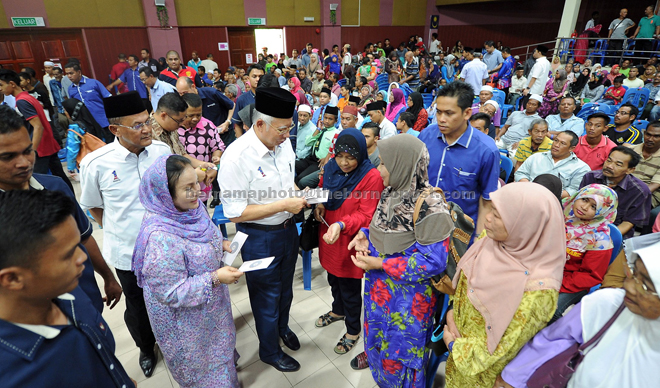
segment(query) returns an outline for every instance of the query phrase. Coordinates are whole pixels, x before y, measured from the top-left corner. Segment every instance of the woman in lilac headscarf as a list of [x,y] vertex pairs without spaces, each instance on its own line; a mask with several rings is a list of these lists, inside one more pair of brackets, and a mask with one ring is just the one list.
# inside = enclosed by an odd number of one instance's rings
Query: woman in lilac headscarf
[[153,331],[171,374],[181,387],[239,387],[235,363],[238,357],[235,348],[236,337],[227,284],[236,281],[243,274],[231,266],[222,266],[222,250],[229,251],[229,241],[225,241],[198,198],[199,186],[195,172],[189,160],[177,155],[166,155],[159,158],[145,173],[140,184],[140,200],[146,210],[133,254],[132,269],[137,278],[138,285],[143,288],[145,302]]

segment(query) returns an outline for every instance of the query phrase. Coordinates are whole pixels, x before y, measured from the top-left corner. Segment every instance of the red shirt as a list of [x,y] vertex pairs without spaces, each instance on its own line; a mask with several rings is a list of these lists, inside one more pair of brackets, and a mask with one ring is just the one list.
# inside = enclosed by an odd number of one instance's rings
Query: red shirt
[[22,91],[16,98],[16,109],[23,117],[26,122],[26,127],[32,138],[33,134],[33,128],[29,121],[37,116],[43,127],[43,132],[37,151],[39,157],[43,157],[52,155],[58,152],[61,148],[55,139],[50,124],[45,115],[44,110],[40,103],[26,91]]
[[[113,81],[117,80],[122,75],[124,71],[130,67],[128,63],[126,62],[119,62],[114,65],[113,64],[112,70],[110,76]],[[118,86],[119,93],[125,93],[129,91],[128,87],[123,83]]]
[[586,136],[585,134],[584,136],[580,137],[579,142],[573,151],[578,158],[588,164],[592,171],[602,169],[604,162],[607,158],[611,150],[617,146],[612,140],[605,136],[602,136],[600,143],[593,148],[587,143]]
[[[611,92],[613,96],[618,98],[624,96],[626,92],[626,89],[622,86],[618,88],[613,87],[612,85],[611,87],[607,89],[605,93],[607,93],[607,90]],[[602,98],[612,100],[616,103],[614,104],[617,105],[621,103],[622,99],[620,99],[616,100],[608,96],[606,98],[605,96]]]
[[174,72],[169,68],[162,70],[160,74],[159,79],[169,83],[176,87],[176,80],[181,77],[185,76],[191,79],[195,83],[197,87],[201,87],[201,82],[198,86],[197,72],[191,67],[181,65],[181,69],[179,70],[178,74]]
[[563,276],[562,285],[560,289],[560,293],[575,293],[589,289],[594,286],[601,283],[608,268],[610,259],[612,254],[612,249],[604,250],[590,250],[583,252],[577,252],[567,248],[567,257],[569,258],[565,265]]
[[[362,279],[364,271],[352,263],[351,256],[356,254],[354,250],[347,250],[348,245],[357,234],[362,227],[368,227],[380,200],[380,194],[384,190],[383,181],[377,169],[372,169],[365,175],[352,192],[353,196],[346,199],[336,211],[326,210],[324,219],[330,224],[340,221],[344,223],[345,227],[341,232],[337,241],[329,246],[321,237],[328,231],[328,227],[322,223],[319,229],[319,257],[322,267],[335,276],[345,278]],[[319,187],[322,187],[322,179]]]

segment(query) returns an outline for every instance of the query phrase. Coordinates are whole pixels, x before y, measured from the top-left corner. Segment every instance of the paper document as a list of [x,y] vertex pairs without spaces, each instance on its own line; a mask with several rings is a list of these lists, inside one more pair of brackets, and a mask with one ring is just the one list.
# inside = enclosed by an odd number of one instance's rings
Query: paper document
[[304,196],[308,204],[312,204],[325,203],[329,200],[329,190],[318,189],[314,189],[305,191]]
[[275,257],[271,257],[260,259],[244,262],[239,269],[239,271],[244,272],[259,270],[268,268],[268,267],[274,259]]
[[230,245],[231,253],[226,251],[224,252],[223,261],[226,264],[231,266],[233,262],[237,256],[246,240],[248,235],[239,231],[237,231],[235,236]]

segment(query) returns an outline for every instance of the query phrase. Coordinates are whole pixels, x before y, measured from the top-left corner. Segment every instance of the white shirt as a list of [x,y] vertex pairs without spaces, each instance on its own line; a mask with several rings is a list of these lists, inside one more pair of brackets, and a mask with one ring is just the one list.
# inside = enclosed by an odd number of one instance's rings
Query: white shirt
[[157,110],[158,103],[160,99],[164,94],[172,92],[178,93],[175,87],[169,83],[158,80],[155,81],[153,88],[150,88],[150,101],[152,105],[153,111]]
[[108,264],[120,270],[131,270],[133,250],[145,211],[139,199],[139,190],[140,180],[144,173],[155,161],[159,156],[171,154],[171,150],[165,143],[155,140],[138,155],[129,151],[116,140],[112,143],[107,145],[85,156],[80,164],[81,190],[80,204],[83,209],[99,208],[103,209],[103,230],[104,236],[103,255]]
[[518,77],[514,75],[511,79],[511,83],[510,92],[513,93],[522,93],[522,90],[527,86],[528,82],[527,77],[523,76],[519,78]]
[[379,125],[380,129],[380,139],[383,140],[396,135],[398,132],[395,125],[390,121],[387,118],[383,117],[383,119]]
[[[4,98],[2,102],[0,102],[0,106],[4,104],[9,106],[10,108],[15,109],[16,105],[16,100],[14,96],[12,95],[3,95]],[[657,95],[660,96],[660,93]]]
[[[240,217],[249,205],[260,205],[269,204],[293,196],[295,188],[295,163],[296,155],[288,139],[271,151],[267,148],[257,136],[255,129],[251,128],[245,134],[230,144],[222,155],[218,177],[224,214],[228,218]],[[262,219],[247,222],[265,225],[279,225],[292,216],[289,212],[283,211]]]
[[587,23],[585,27],[585,30],[595,27],[594,19],[590,19]]
[[439,46],[441,42],[440,41],[436,39],[437,40],[432,41],[429,48],[429,52],[432,53],[437,53],[440,51]]
[[532,78],[536,78],[536,80],[528,93],[532,94],[537,94],[542,95],[549,77],[549,73],[551,68],[551,64],[550,63],[545,56],[536,59],[536,61],[530,72],[528,79],[530,83]]
[[43,78],[43,82],[48,91],[50,100],[53,105],[55,104],[53,98],[51,89],[50,84],[50,80],[55,79],[48,74],[45,74]]
[[488,74],[487,65],[483,62],[477,58],[475,58],[467,64],[465,64],[461,72],[460,77],[468,84],[472,86],[474,94],[477,95],[480,93],[481,88],[483,84],[483,80],[488,78]]
[[219,69],[218,65],[215,61],[208,59],[206,59],[201,61],[201,67],[202,65],[205,69],[206,73],[213,72],[213,70],[218,69]]

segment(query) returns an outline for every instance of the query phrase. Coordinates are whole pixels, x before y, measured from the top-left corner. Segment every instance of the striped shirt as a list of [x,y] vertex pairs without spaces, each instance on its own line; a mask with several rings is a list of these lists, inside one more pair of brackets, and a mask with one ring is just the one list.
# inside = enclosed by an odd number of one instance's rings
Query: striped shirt
[[637,128],[632,125],[625,130],[620,132],[616,130],[615,124],[609,124],[607,130],[603,133],[618,146],[627,143],[634,145],[639,144],[643,142],[643,138],[641,132]]
[[535,153],[540,152],[546,152],[551,150],[553,142],[551,139],[546,136],[543,141],[541,145],[535,150],[532,149],[532,144],[531,137],[526,137],[520,141],[514,157],[515,160],[519,162],[523,162],[530,156]]
[[[642,157],[640,161],[632,175],[639,179],[648,185],[654,183],[660,183],[660,150],[657,151],[648,158],[644,158],[642,150],[643,150],[643,143],[630,147]],[[660,189],[652,192],[653,200],[652,206],[655,207],[660,204]]]
[[420,82],[419,71],[419,64],[414,57],[412,63],[406,63],[405,73],[407,77],[413,76],[413,78],[406,83],[414,90],[418,87]]

